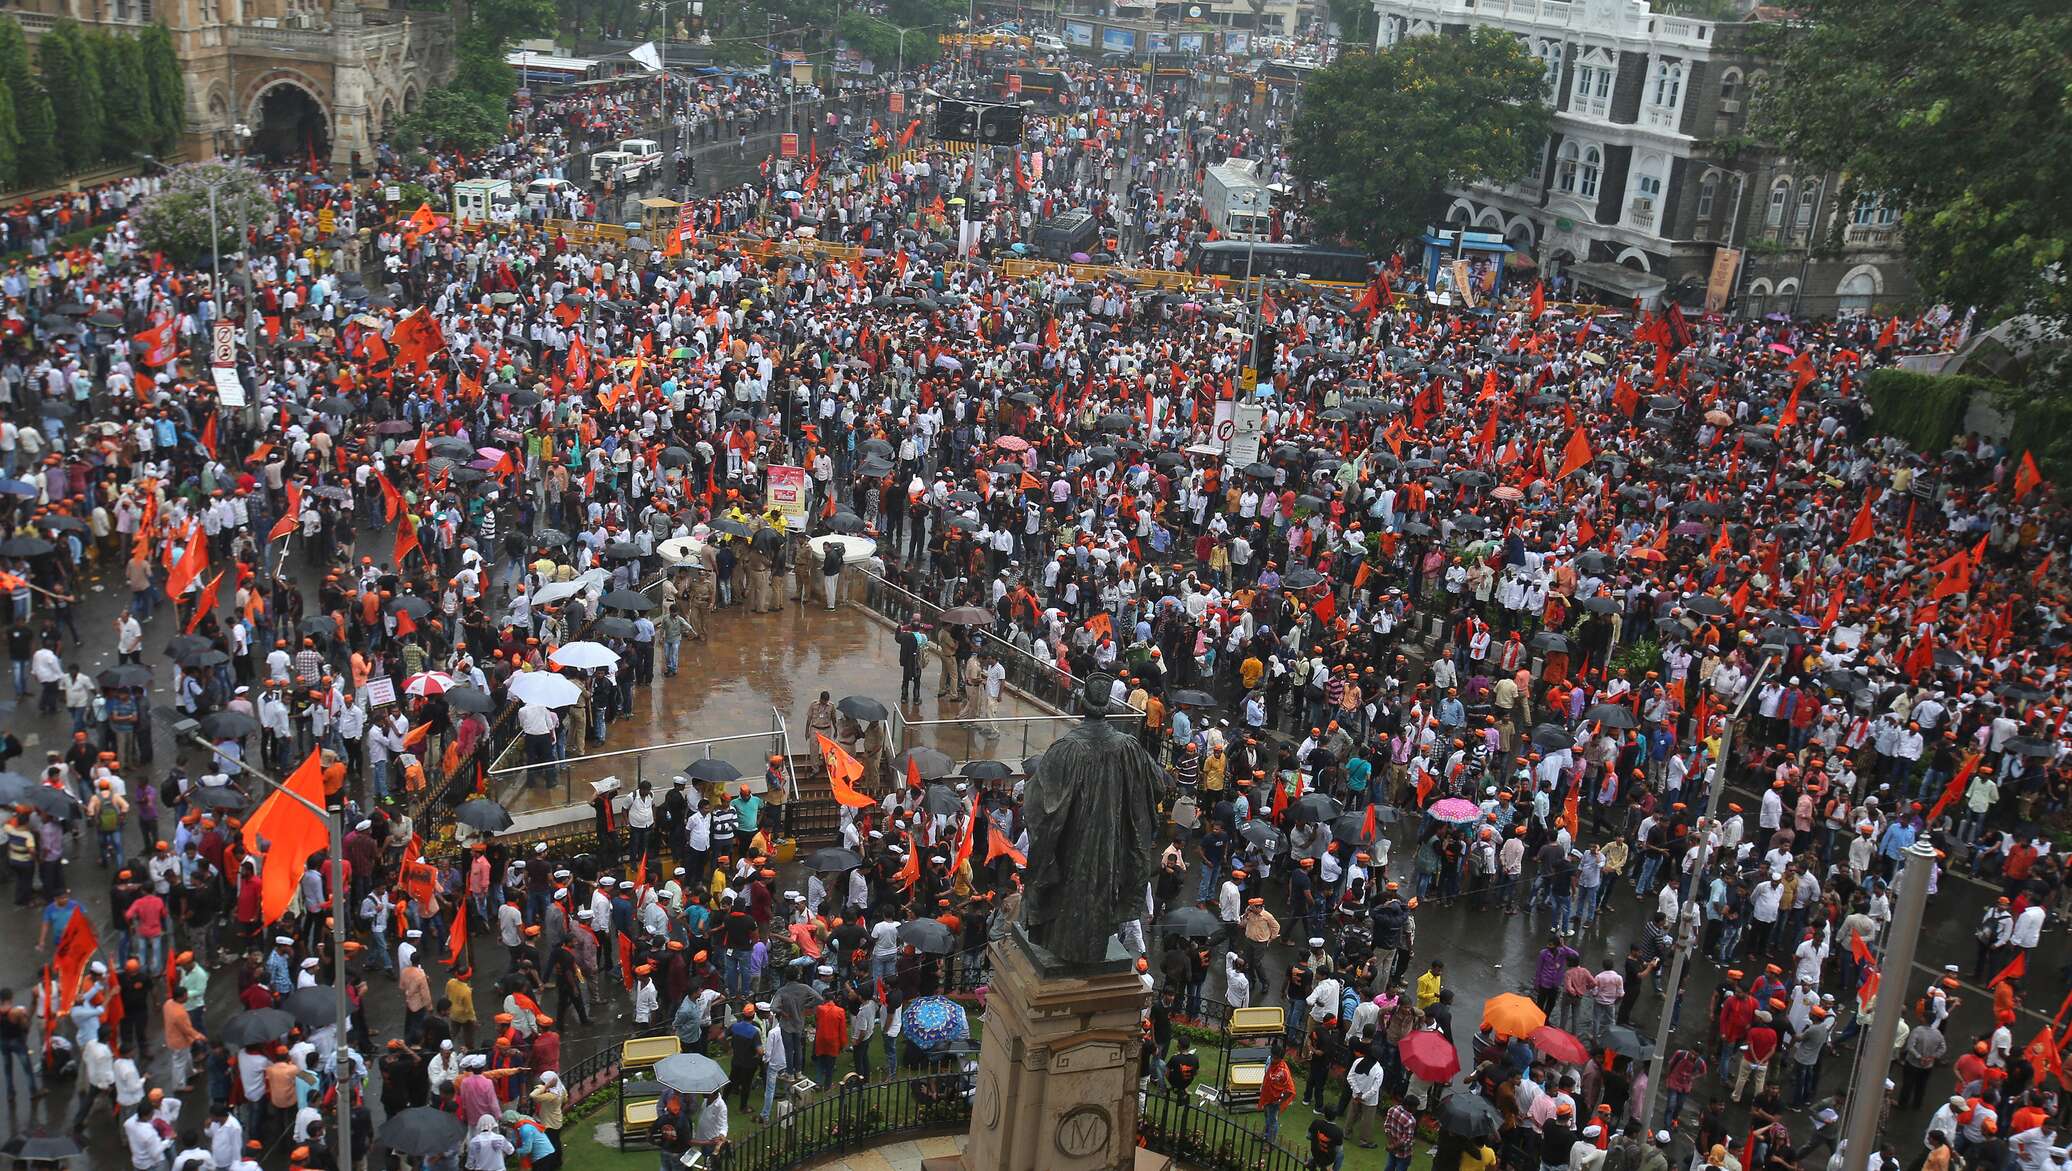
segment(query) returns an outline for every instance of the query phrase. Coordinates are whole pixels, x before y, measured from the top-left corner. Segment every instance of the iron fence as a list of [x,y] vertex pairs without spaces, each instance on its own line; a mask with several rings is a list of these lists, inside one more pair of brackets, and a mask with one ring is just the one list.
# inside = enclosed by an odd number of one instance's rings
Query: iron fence
[[897,1136],[962,1131],[970,1126],[973,1075],[965,1073],[959,1060],[945,1072],[876,1083],[849,1082],[738,1142],[731,1142],[717,1150],[710,1164],[714,1171],[773,1171],[798,1166],[824,1156],[876,1145]]
[[1307,1159],[1229,1114],[1213,1110],[1180,1096],[1154,1091],[1144,1097],[1139,1117],[1138,1138],[1144,1147],[1201,1171],[1306,1171]]

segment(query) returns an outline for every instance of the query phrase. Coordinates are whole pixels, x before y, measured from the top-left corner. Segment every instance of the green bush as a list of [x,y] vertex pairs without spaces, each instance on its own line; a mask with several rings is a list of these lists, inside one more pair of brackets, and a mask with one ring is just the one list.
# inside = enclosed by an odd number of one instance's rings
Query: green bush
[[1963,429],[1964,418],[1973,394],[1983,392],[1998,396],[2006,387],[1995,381],[1964,375],[1932,375],[1898,369],[1881,369],[1872,372],[1865,380],[1865,393],[1873,412],[1871,423],[1876,432],[1901,439],[1918,452],[1933,453],[1945,450]]

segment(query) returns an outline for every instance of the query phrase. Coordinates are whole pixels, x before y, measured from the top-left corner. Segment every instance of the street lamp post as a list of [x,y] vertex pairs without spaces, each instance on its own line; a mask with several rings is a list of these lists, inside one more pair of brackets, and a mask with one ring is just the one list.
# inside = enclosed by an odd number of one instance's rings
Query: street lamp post
[[[1702,882],[1712,851],[1711,831],[1728,778],[1734,722],[1740,718],[1749,701],[1757,694],[1765,676],[1783,655],[1783,647],[1765,646],[1763,660],[1729,715],[1721,736],[1715,777],[1707,787],[1706,805],[1691,873],[1694,877],[1693,900],[1699,898],[1698,882]],[[1639,1116],[1644,1129],[1652,1127],[1653,1113],[1661,1088],[1665,1063],[1690,948],[1681,940],[1683,909],[1679,906],[1677,921],[1670,924],[1672,958],[1648,1073],[1647,1086]],[[1676,882],[1672,874],[1667,881]]]
[[352,1147],[351,1067],[344,1057],[348,1044],[347,1022],[350,1014],[345,941],[348,925],[343,847],[343,802],[335,812],[313,802],[248,763],[223,752],[206,738],[196,734],[190,739],[215,756],[264,782],[268,787],[323,819],[327,827],[331,886],[333,986],[338,1034],[333,1057],[334,1084],[338,1087],[336,1120],[337,1138],[333,1149],[349,1157]]

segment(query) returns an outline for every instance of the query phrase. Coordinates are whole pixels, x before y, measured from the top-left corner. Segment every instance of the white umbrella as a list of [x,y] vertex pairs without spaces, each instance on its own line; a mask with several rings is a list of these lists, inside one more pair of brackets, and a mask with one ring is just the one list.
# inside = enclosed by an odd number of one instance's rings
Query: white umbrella
[[666,540],[656,547],[660,556],[672,563],[696,561],[706,544],[693,537],[683,537]]
[[535,605],[542,605],[560,602],[572,597],[584,590],[587,583],[579,580],[551,583],[541,587],[534,593],[532,600]]
[[455,685],[454,678],[444,672],[428,671],[409,677],[406,681],[405,690],[407,695],[418,696],[434,696],[441,695]]
[[877,547],[875,540],[867,537],[843,534],[827,534],[810,539],[808,545],[816,555],[822,555],[828,543],[838,543],[842,549],[845,564],[859,563],[873,556]]
[[599,643],[588,641],[576,641],[559,646],[549,657],[558,666],[581,669],[589,669],[616,665],[620,660],[620,655]]
[[521,701],[551,708],[559,708],[572,705],[581,699],[582,691],[575,683],[556,673],[532,670],[513,677],[509,685],[510,694]]

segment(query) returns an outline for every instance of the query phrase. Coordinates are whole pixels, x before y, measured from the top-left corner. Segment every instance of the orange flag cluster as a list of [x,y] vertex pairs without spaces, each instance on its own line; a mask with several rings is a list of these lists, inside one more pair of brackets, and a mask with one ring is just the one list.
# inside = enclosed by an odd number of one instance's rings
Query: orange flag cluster
[[321,810],[326,805],[319,754],[314,749],[286,780],[282,791],[271,794],[244,823],[243,840],[247,854],[261,859],[261,921],[273,923],[286,912],[294,896],[310,855],[329,846],[329,828],[322,817],[289,794],[295,794]]

